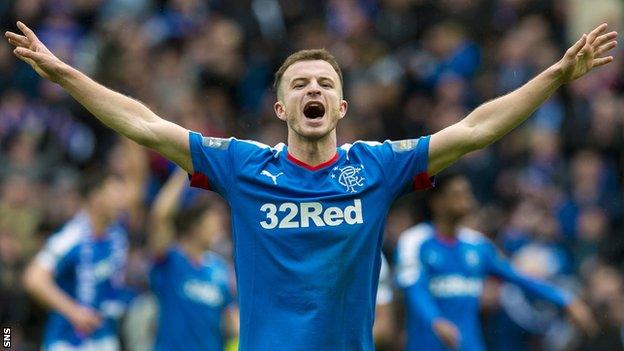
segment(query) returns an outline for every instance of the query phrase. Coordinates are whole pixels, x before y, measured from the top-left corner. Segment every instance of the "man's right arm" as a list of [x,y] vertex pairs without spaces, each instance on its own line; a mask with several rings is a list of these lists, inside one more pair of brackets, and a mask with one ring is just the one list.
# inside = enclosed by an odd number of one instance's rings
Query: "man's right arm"
[[58,84],[105,125],[140,144],[153,149],[177,164],[189,173],[193,173],[188,136],[188,131],[184,128],[161,118],[140,102],[102,86],[82,73],[60,60],[45,47],[31,29],[19,21],[18,26],[24,35],[8,32],[4,33],[10,44],[17,46],[13,53],[19,58],[28,63],[41,76]]
[[25,271],[23,277],[23,283],[26,290],[38,301],[47,307],[55,310],[69,320],[76,329],[78,331],[87,335],[98,328],[101,324],[101,317],[92,309],[80,305],[62,290],[58,286],[54,281],[53,274],[35,259],[30,264]]
[[178,210],[178,204],[185,188],[188,182],[187,174],[180,170],[172,174],[158,194],[151,211],[150,216],[150,224],[148,240],[149,246],[152,254],[158,258],[162,259],[173,242],[175,237],[175,231],[173,218]]

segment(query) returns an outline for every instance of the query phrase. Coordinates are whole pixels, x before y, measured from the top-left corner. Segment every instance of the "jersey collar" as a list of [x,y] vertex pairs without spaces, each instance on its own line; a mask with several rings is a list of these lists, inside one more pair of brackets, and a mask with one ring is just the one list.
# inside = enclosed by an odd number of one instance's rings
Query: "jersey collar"
[[288,160],[296,165],[311,171],[316,171],[330,166],[334,164],[339,158],[339,153],[337,150],[333,157],[329,159],[329,160],[317,165],[313,166],[306,163],[296,158],[291,154],[287,150],[287,158]]

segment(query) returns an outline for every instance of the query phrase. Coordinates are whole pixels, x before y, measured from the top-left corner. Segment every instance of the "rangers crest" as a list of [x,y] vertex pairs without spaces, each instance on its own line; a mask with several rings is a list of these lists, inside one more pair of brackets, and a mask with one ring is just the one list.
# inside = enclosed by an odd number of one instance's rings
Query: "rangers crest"
[[336,179],[340,185],[344,186],[346,192],[355,193],[359,188],[363,186],[365,178],[359,174],[365,167],[361,164],[357,166],[350,165],[342,167],[334,167],[331,173],[331,178]]

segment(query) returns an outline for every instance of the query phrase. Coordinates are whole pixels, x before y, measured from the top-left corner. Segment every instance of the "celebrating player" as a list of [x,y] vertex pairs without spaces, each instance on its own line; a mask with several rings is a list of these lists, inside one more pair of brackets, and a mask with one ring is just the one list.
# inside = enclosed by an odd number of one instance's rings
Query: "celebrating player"
[[[161,190],[156,200],[150,217],[149,244],[155,260],[150,275],[151,288],[157,297],[159,309],[158,326],[154,350],[223,350],[224,333],[226,324],[230,332],[237,332],[238,316],[235,307],[231,306],[232,300],[229,285],[229,273],[225,261],[215,253],[208,251],[214,238],[215,230],[219,230],[219,213],[198,204],[180,212],[175,221],[177,205],[188,180],[185,172],[180,171],[173,174]],[[176,232],[180,234],[179,242],[175,245],[174,238]]]
[[497,252],[493,244],[479,232],[460,226],[460,221],[473,210],[474,198],[468,181],[463,175],[451,173],[438,178],[436,188],[428,194],[428,201],[432,214],[432,221],[415,226],[402,233],[398,245],[397,281],[404,290],[408,311],[408,331],[406,350],[484,350],[479,319],[479,301],[485,277],[492,274],[516,284],[522,288],[565,309],[571,319],[589,332],[594,332],[596,327],[587,307],[578,299],[546,283],[521,275]]
[[44,331],[43,350],[62,350],[96,350],[114,351],[120,349],[117,334],[117,324],[131,296],[124,282],[127,249],[126,228],[133,227],[128,215],[140,212],[142,198],[146,161],[144,150],[135,143],[126,138],[114,147],[120,157],[117,161],[115,170],[93,170],[83,176],[79,189],[82,196],[82,209],[56,233],[49,238],[43,248],[26,269],[23,277],[26,290],[44,305],[52,309]]
[[277,72],[274,86],[279,100],[274,105],[276,116],[287,124],[289,142],[272,147],[256,142],[205,137],[162,119],[137,101],[103,87],[55,57],[23,23],[17,22],[23,35],[7,31],[6,38],[15,46],[14,55],[28,63],[43,77],[57,83],[106,125],[143,145],[153,148],[192,174],[192,184],[216,191],[228,201],[231,207],[240,312],[240,350],[373,350],[372,328],[380,263],[380,250],[386,214],[393,200],[402,194],[431,186],[430,178],[465,154],[494,142],[522,122],[560,86],[612,61],[614,57],[602,55],[615,46],[616,32],[606,33],[607,25],[603,24],[577,41],[558,62],[516,91],[480,106],[461,121],[432,135],[410,140],[380,143],[358,142],[337,147],[336,125],[347,114],[348,103],[343,99],[343,81],[341,71],[334,57],[324,50],[304,50],[291,55]]
[[52,310],[45,329],[43,349],[48,351],[63,350],[103,350],[110,351],[119,350],[119,343],[116,334],[117,319],[123,305],[123,274],[126,260],[127,246],[126,233],[124,229],[117,221],[118,215],[126,200],[126,185],[119,177],[111,173],[101,172],[84,178],[84,183],[81,190],[86,202],[84,210],[75,215],[61,230],[50,237],[42,250],[29,265],[24,275],[24,285],[27,291]]

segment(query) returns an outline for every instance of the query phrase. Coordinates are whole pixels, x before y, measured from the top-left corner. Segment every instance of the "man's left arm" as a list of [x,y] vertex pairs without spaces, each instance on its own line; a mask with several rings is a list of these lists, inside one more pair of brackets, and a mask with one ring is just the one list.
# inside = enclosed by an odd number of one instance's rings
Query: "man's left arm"
[[548,68],[523,86],[508,94],[488,102],[477,108],[461,121],[442,130],[432,135],[430,141],[428,171],[428,176],[433,176],[456,161],[465,154],[485,147],[499,139],[523,122],[546,100],[562,85],[579,78],[595,68],[609,63],[614,60],[612,56],[602,56],[616,46],[617,32],[605,33],[607,29],[607,24],[602,24],[588,34],[584,34],[573,46],[568,49],[562,59]]
[[581,299],[545,281],[524,275],[516,270],[512,266],[496,249],[493,244],[488,243],[486,247],[489,272],[494,275],[519,286],[521,289],[553,303],[564,310],[572,322],[588,334],[593,336],[597,331],[597,325],[589,309]]

